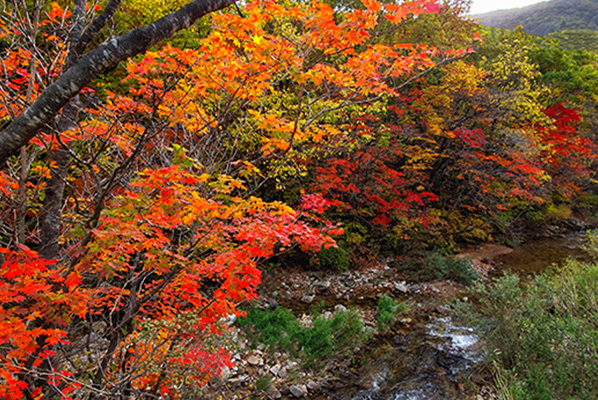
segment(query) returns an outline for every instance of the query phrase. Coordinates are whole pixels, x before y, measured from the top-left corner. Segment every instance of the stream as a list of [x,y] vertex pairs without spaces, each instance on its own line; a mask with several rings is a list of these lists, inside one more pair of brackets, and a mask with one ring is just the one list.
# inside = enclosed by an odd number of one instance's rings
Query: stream
[[[370,344],[354,377],[347,379],[336,388],[333,400],[439,400],[492,399],[494,395],[484,393],[479,389],[488,388],[491,383],[485,360],[486,356],[480,338],[472,328],[462,326],[456,322],[446,301],[428,296],[412,296],[408,299],[417,309],[413,320],[404,320],[395,326],[392,332]],[[524,281],[529,281],[537,274],[562,263],[569,257],[585,260],[588,256],[580,247],[583,242],[583,234],[579,233],[555,238],[538,240],[518,247],[509,252],[492,258],[495,268],[489,276],[500,276],[506,270],[511,270],[521,276]]]

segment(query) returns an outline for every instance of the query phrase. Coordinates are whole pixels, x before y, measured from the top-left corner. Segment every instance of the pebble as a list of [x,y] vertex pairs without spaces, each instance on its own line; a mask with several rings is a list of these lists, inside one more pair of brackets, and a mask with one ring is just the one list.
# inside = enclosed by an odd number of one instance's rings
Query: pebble
[[255,355],[250,355],[247,361],[250,365],[255,366],[263,364],[263,360],[262,358]]
[[323,313],[322,316],[323,319],[330,319],[334,316],[333,315],[331,312],[327,311]]
[[277,374],[279,378],[283,379],[287,377],[288,374],[286,369],[285,368],[281,368],[278,372]]
[[270,373],[275,376],[279,376],[279,374],[282,369],[282,368],[280,364],[276,364],[270,368]]
[[312,391],[320,389],[320,385],[312,380],[308,380],[306,384],[308,390]]
[[311,294],[304,294],[300,299],[300,301],[307,304],[311,304],[315,299],[315,295]]
[[295,397],[298,398],[305,396],[305,395],[307,392],[305,385],[292,385],[289,389],[291,394]]
[[340,312],[348,312],[348,308],[341,304],[337,304],[336,306],[335,304],[335,313]]
[[405,293],[409,292],[409,288],[404,280],[403,282],[399,282],[395,283],[395,289],[399,291],[400,292]]

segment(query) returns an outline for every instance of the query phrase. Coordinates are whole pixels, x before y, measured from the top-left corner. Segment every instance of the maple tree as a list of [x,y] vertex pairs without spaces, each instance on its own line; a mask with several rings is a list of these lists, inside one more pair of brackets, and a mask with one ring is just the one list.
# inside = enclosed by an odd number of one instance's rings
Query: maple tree
[[562,106],[559,102],[543,111],[553,122],[548,126],[539,126],[537,130],[538,136],[542,144],[540,156],[545,169],[551,176],[551,182],[555,190],[566,199],[570,199],[581,191],[583,186],[593,175],[593,171],[591,167],[598,157],[598,149],[595,143],[589,138],[580,135],[577,128],[582,119],[576,110]]
[[[20,159],[10,157],[1,178],[3,226],[2,325],[11,327],[0,340],[2,364],[0,385],[4,398],[102,398],[123,395],[186,397],[201,389],[201,385],[230,361],[217,337],[225,328],[220,319],[238,312],[237,305],[255,297],[260,278],[259,262],[294,246],[310,252],[336,245],[332,238],[343,230],[318,216],[325,208],[325,201],[317,194],[306,195],[292,208],[281,202],[263,200],[254,194],[271,177],[283,184],[284,178],[302,173],[296,168],[316,154],[320,142],[343,134],[335,127],[332,111],[365,106],[395,93],[397,87],[413,73],[429,69],[440,54],[430,46],[376,43],[380,20],[397,25],[413,15],[435,11],[434,2],[422,1],[384,5],[368,0],[366,8],[338,14],[325,4],[278,4],[274,2],[249,2],[239,15],[232,13],[213,16],[211,32],[193,49],[164,45],[127,64],[123,81],[91,82],[95,74],[116,64],[104,64],[58,95],[46,117],[67,105],[54,127],[28,129],[37,138],[24,147]],[[113,59],[111,40],[82,56],[87,44],[63,46],[70,38],[58,35],[98,11],[79,2],[70,12],[56,4],[37,4],[38,26],[57,43],[40,57],[14,40],[4,59],[10,79],[3,81],[2,114],[13,118],[1,135],[14,131],[36,109],[82,66],[106,50]],[[226,4],[192,2],[180,12],[198,14]],[[142,43],[144,50],[181,24],[167,16],[161,23],[174,26]],[[97,18],[113,15],[120,2],[109,2]],[[152,25],[114,40],[120,43],[152,29]],[[4,23],[1,31],[7,39],[16,34]],[[83,42],[90,30],[73,30]],[[87,84],[80,98],[67,102]],[[22,20],[15,7],[9,17]],[[13,151],[2,146],[5,156]],[[52,227],[43,225],[50,216]]]
[[[0,130],[0,159],[6,162],[0,174],[0,397],[10,399],[143,397],[186,398],[198,396],[204,383],[229,364],[224,317],[240,314],[239,305],[256,297],[263,261],[295,248],[310,254],[335,246],[339,237],[349,245],[366,242],[355,233],[371,235],[371,248],[385,240],[411,247],[486,239],[514,214],[546,201],[556,191],[568,199],[590,179],[596,152],[591,138],[579,131],[580,115],[572,106],[543,104],[540,72],[528,57],[527,40],[520,31],[477,47],[483,56],[466,57],[481,37],[463,15],[464,1],[453,1],[442,7],[434,1],[416,0],[396,4],[367,0],[353,7],[336,7],[320,2],[249,1],[230,12],[216,12],[195,32],[186,32],[167,43],[156,45],[204,14],[225,6],[232,1],[153,2],[151,18],[145,2],[110,0],[104,6],[78,1],[70,8],[61,3],[32,2],[30,10],[8,5],[0,23],[3,77],[0,81],[0,115],[7,123]],[[109,40],[86,53],[113,17],[117,32],[139,24],[150,24]],[[19,135],[18,146],[3,146],[11,132]],[[131,20],[119,19],[118,9],[131,13]],[[114,73],[94,78],[116,66]]]

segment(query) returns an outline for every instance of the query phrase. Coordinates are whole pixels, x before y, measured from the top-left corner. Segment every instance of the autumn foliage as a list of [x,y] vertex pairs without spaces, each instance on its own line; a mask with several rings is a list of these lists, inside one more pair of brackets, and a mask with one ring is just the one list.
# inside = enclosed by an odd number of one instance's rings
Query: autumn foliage
[[[497,73],[498,64],[473,63],[466,58],[481,37],[477,32],[463,32],[450,50],[441,31],[435,32],[438,45],[416,43],[409,37],[427,37],[425,23],[459,27],[462,16],[432,0],[383,3],[369,0],[355,8],[331,6],[322,2],[250,1],[234,9],[212,15],[204,31],[189,31],[120,66],[86,89],[72,102],[77,120],[62,124],[66,111],[7,163],[0,175],[0,399],[145,397],[192,398],[212,376],[231,364],[225,341],[227,316],[241,314],[239,306],[256,298],[264,261],[290,250],[313,254],[342,242],[361,245],[354,234],[394,242],[395,250],[426,243],[486,240],[509,212],[540,205],[556,192],[570,199],[593,177],[592,166],[598,153],[592,138],[579,132],[580,113],[560,103],[542,105],[524,89],[534,80],[524,69],[513,72],[512,82],[503,82]],[[69,29],[74,13],[62,2],[37,7],[35,18],[25,19],[16,5],[0,21],[1,58],[0,117],[5,121],[22,112],[63,70],[69,56]],[[55,221],[57,253],[47,258],[48,244],[42,240],[47,223]],[[139,21],[146,4],[132,1],[126,8]],[[59,193],[59,209],[53,212],[47,203]],[[157,17],[169,7],[163,2],[156,2]],[[102,8],[89,7],[85,13],[96,16]]]

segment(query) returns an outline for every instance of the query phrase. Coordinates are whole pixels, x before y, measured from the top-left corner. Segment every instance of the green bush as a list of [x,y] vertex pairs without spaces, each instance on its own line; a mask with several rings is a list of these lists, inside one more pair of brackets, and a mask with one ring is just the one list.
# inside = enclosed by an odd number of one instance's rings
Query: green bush
[[495,359],[496,385],[502,398],[515,400],[532,399],[598,399],[598,299],[598,265],[589,265],[569,260],[564,269],[554,276],[541,276],[528,286],[522,287],[517,276],[509,274],[477,290],[481,298],[481,308],[484,318],[481,326]]
[[572,215],[572,211],[570,207],[566,204],[561,204],[557,205],[553,204],[549,204],[546,209],[546,215],[551,221],[560,222],[570,219]]
[[357,311],[353,310],[346,312],[337,312],[332,319],[326,319],[322,317],[317,317],[314,321],[313,326],[304,329],[297,338],[307,365],[315,365],[324,360],[330,358],[339,358],[348,356],[366,339],[367,335],[360,317]]
[[327,269],[334,269],[338,271],[343,272],[348,271],[350,263],[349,260],[349,255],[347,251],[341,243],[339,243],[339,247],[322,248],[319,252],[317,256],[321,267]]
[[399,314],[407,312],[408,308],[407,304],[403,302],[399,303],[394,299],[386,294],[378,300],[377,318],[378,329],[381,333],[387,330],[396,322],[397,317]]
[[332,318],[327,319],[321,316],[314,318],[313,325],[306,327],[302,326],[297,318],[288,310],[278,306],[274,311],[262,310],[254,308],[247,311],[247,316],[239,319],[240,326],[244,328],[248,336],[254,343],[260,342],[269,346],[291,351],[301,356],[307,366],[316,365],[327,359],[336,359],[350,355],[357,347],[367,339],[367,334],[358,312],[352,309],[346,312],[336,312]]
[[274,311],[262,310],[256,308],[252,308],[247,311],[247,316],[238,319],[239,325],[245,329],[250,339],[254,342],[261,342],[268,346],[276,345],[287,350],[292,350],[293,339],[302,328],[298,320],[291,311],[282,307],[277,307]]
[[472,284],[478,277],[477,273],[472,269],[470,260],[466,259],[460,259],[453,256],[447,256],[438,251],[431,253],[424,259],[424,268],[426,269],[438,279],[450,279],[454,281],[468,285]]
[[440,251],[421,253],[409,260],[394,264],[399,271],[404,274],[406,279],[413,281],[428,281],[438,279],[449,279],[469,285],[476,281],[479,277],[477,273],[472,269],[471,261],[467,259],[462,259],[452,256],[448,256]]

